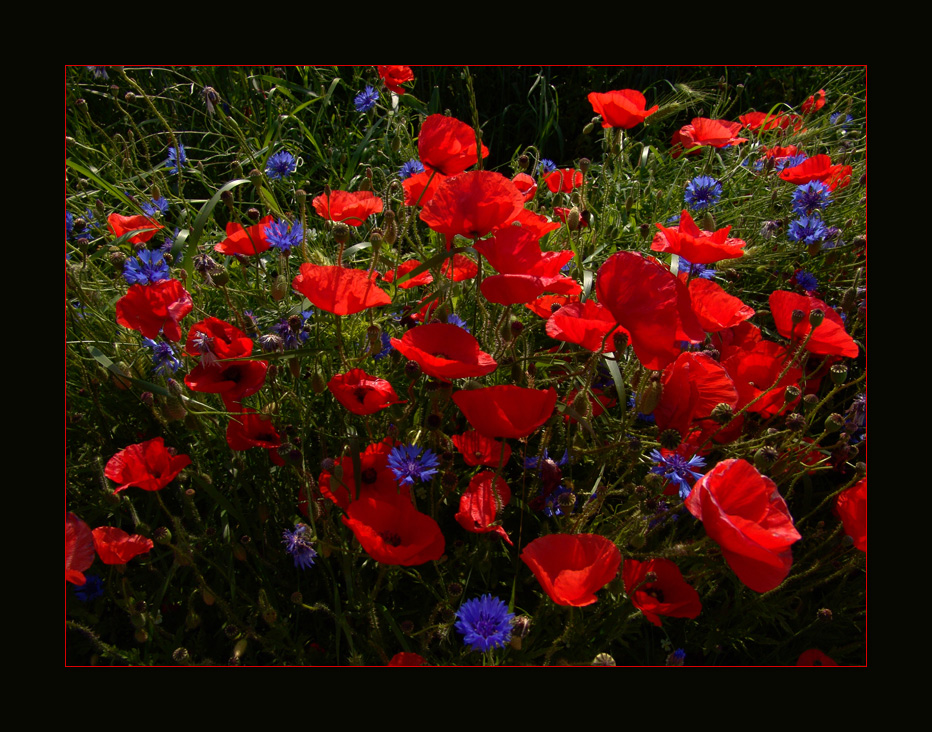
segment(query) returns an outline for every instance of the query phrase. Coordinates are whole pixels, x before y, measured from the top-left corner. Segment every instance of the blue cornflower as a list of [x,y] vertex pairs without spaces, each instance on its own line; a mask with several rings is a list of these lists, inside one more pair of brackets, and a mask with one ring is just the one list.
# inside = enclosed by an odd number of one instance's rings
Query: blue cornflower
[[282,535],[286,550],[293,558],[295,567],[301,569],[307,569],[314,565],[314,558],[318,555],[311,545],[311,539],[308,534],[309,530],[308,526],[302,523],[296,523],[294,531],[284,530]]
[[[547,448],[545,447],[542,458],[546,466],[548,460],[552,462],[557,466],[562,466],[568,464],[568,450],[564,450],[564,455],[558,460],[552,460],[549,455]],[[524,459],[524,469],[530,469],[538,467],[538,457],[528,457]]]
[[539,163],[538,170],[537,172],[541,175],[545,175],[550,173],[556,170],[557,168],[556,164],[552,160],[548,159],[541,159]]
[[700,210],[714,205],[719,201],[722,191],[722,184],[710,176],[698,176],[689,182],[685,191],[685,201],[688,206],[694,210]]
[[842,120],[842,112],[835,112],[830,115],[829,119],[832,125],[840,125],[842,129],[845,129],[848,123],[853,121],[853,117],[849,114],[845,114]]
[[823,183],[816,180],[799,186],[793,194],[793,211],[801,216],[809,216],[825,208],[832,200],[830,187]]
[[463,603],[456,614],[457,620],[453,627],[464,636],[463,641],[473,650],[483,652],[496,648],[504,647],[511,640],[514,613],[508,612],[508,607],[503,601],[488,594],[474,598]]
[[108,80],[108,74],[105,67],[101,66],[86,66],[87,70],[92,73],[95,79]]
[[66,211],[66,238],[70,238],[72,234],[74,225],[74,217],[70,212]]
[[168,156],[165,164],[171,174],[176,174],[183,168],[187,161],[185,149],[183,144],[179,143],[177,147],[170,147],[168,150]]
[[451,314],[446,317],[446,322],[449,324],[453,324],[458,326],[470,334],[471,331],[467,324],[463,319],[458,316],[454,314]]
[[136,258],[129,259],[125,262],[123,272],[124,279],[131,285],[136,284],[147,285],[171,278],[168,265],[163,258],[163,252],[159,250],[141,250]]
[[683,649],[677,649],[667,656],[666,663],[667,666],[683,666],[685,660],[686,654]]
[[286,178],[293,174],[296,171],[297,163],[296,159],[289,151],[283,150],[274,154],[268,159],[265,170],[267,176],[269,180],[278,180]]
[[716,273],[715,269],[707,265],[691,263],[681,255],[679,255],[678,266],[678,273],[685,273],[692,278],[713,279]]
[[181,362],[177,357],[171,344],[163,341],[157,341],[143,337],[143,344],[148,348],[152,349],[152,353],[153,369],[155,373],[166,376],[173,374],[182,366]]
[[156,199],[151,199],[151,202],[143,203],[141,207],[144,213],[151,218],[168,211],[169,205],[168,201],[164,198],[158,198]]
[[418,159],[411,159],[403,164],[399,172],[399,176],[403,180],[423,172],[425,170],[423,165]]
[[821,218],[817,216],[803,216],[790,224],[787,236],[790,240],[810,244],[816,243],[825,239],[828,234],[828,230]]
[[367,85],[364,90],[356,95],[354,99],[356,110],[361,113],[366,112],[373,108],[379,99],[379,94],[377,90],[371,86]]
[[83,602],[89,602],[103,595],[103,581],[98,575],[85,575],[85,584],[74,587],[74,593],[76,598]]
[[780,171],[786,168],[791,168],[799,165],[807,159],[809,158],[805,153],[800,153],[793,156],[777,158],[775,169],[776,171]]
[[288,222],[284,220],[277,220],[264,227],[263,232],[267,241],[274,247],[285,253],[289,253],[292,248],[300,246],[303,238],[303,228],[300,222],[296,221],[294,224],[289,226]]
[[679,494],[682,499],[688,497],[693,483],[704,475],[693,469],[705,466],[705,460],[699,456],[694,456],[687,460],[675,453],[665,457],[659,450],[653,449],[650,454],[651,459],[657,463],[649,472],[663,476],[669,481],[674,483],[679,489]]
[[816,277],[813,274],[803,270],[797,270],[794,277],[795,282],[806,292],[812,292],[816,290],[818,285]]
[[387,464],[400,483],[413,485],[415,481],[425,482],[432,478],[438,471],[439,459],[430,449],[425,449],[422,455],[420,448],[412,445],[394,447],[389,454]]
[[[272,330],[282,339],[281,346],[286,349],[295,349],[300,347],[310,336],[309,330],[306,326],[306,322],[313,313],[313,311],[303,311],[298,315],[294,315],[286,319],[282,319],[276,324],[272,326]],[[274,348],[268,348],[263,344],[264,350],[279,350],[277,343]]]

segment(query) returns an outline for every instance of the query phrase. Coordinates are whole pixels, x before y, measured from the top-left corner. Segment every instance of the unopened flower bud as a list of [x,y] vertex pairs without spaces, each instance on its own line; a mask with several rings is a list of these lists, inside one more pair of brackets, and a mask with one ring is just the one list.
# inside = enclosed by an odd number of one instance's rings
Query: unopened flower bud
[[651,375],[646,386],[642,391],[638,400],[637,407],[638,412],[645,414],[651,414],[659,403],[662,393],[662,385],[660,379],[660,373],[658,372]]
[[701,228],[707,231],[714,231],[716,227],[715,219],[711,212],[706,211],[701,220]]
[[580,223],[580,212],[578,208],[574,206],[569,212],[566,217],[567,228],[571,231],[575,231],[579,229]]
[[519,156],[517,162],[518,168],[522,171],[527,169],[529,165],[529,158],[525,153]]
[[584,157],[579,160],[579,168],[583,174],[587,173],[591,165],[591,159]]
[[135,100],[136,96],[132,91],[125,93],[124,98],[127,103],[133,103]]
[[822,608],[817,611],[817,619],[821,621],[831,621],[833,618],[833,614],[831,610],[827,608]]

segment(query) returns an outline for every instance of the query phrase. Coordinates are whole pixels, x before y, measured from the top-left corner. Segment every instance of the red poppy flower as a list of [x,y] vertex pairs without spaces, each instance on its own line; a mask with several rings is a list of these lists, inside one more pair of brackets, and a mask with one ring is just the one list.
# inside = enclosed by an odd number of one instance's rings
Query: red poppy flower
[[[478,162],[479,157],[477,153],[476,132],[472,127],[457,119],[439,114],[427,116],[422,125],[418,139],[419,158],[424,166],[447,176],[457,175]],[[481,147],[481,155],[484,159],[490,153],[484,143]]]
[[416,653],[410,652],[399,652],[392,657],[388,664],[389,667],[420,667],[425,665],[426,663],[425,659]]
[[[410,497],[410,487],[406,484],[399,484],[393,473],[387,466],[388,457],[395,444],[392,439],[386,438],[380,442],[369,445],[359,456],[360,472],[357,498],[368,497],[390,497],[400,493],[406,497]],[[357,491],[355,472],[351,455],[334,460],[334,469],[330,471],[325,470],[320,473],[318,483],[322,495],[345,510],[349,505]],[[335,477],[338,472],[340,477]]]
[[226,226],[227,239],[215,245],[214,250],[227,255],[236,255],[251,256],[263,253],[270,248],[271,244],[266,238],[265,229],[274,221],[274,217],[270,215],[263,218],[256,224],[246,228],[236,222],[228,222]]
[[368,555],[380,563],[388,565],[414,566],[440,559],[445,549],[445,540],[438,524],[430,517],[416,510],[407,496],[400,494],[378,497],[365,496],[351,502],[342,520],[352,531]]
[[684,352],[679,355],[674,363],[665,368],[662,377],[662,389],[660,401],[653,412],[659,430],[676,429],[683,438],[702,420],[710,417],[714,408],[722,402],[734,407],[738,402],[738,393],[734,384],[723,366],[704,353]]
[[818,649],[810,649],[803,652],[800,656],[797,662],[796,666],[838,666],[837,662]]
[[729,294],[719,285],[713,281],[700,278],[694,278],[689,282],[688,287],[692,308],[702,328],[707,332],[715,332],[732,327],[752,317],[756,313],[753,309],[743,303],[740,299]]
[[459,235],[473,239],[482,237],[514,220],[523,208],[523,198],[511,181],[501,174],[489,171],[471,171],[445,180],[437,189],[430,201],[423,208],[419,218],[433,230],[450,236]]
[[104,564],[113,565],[120,565],[125,564],[133,558],[139,555],[148,553],[154,546],[151,540],[140,535],[130,535],[118,528],[112,527],[98,527],[92,531],[94,546],[99,557]]
[[702,522],[708,535],[720,545],[725,560],[741,581],[752,590],[762,593],[774,589],[784,581],[792,566],[791,545],[801,538],[785,503],[772,479],[762,475],[749,463],[742,459],[727,459],[720,462],[696,483],[685,502],[687,509]]
[[830,156],[822,154],[807,159],[798,165],[783,169],[780,173],[780,179],[798,186],[815,181],[823,182],[833,190],[837,187],[843,187],[848,186],[853,169],[850,165],[832,165]]
[[94,560],[94,545],[92,532],[88,525],[74,514],[69,512],[66,516],[65,553],[65,580],[76,585],[83,585],[87,581],[83,573],[91,566]]
[[747,141],[747,138],[736,137],[742,126],[740,122],[732,122],[725,120],[714,120],[706,118],[694,118],[690,124],[684,126],[673,135],[673,157],[677,157],[685,151],[700,146],[710,146],[718,148],[739,144]]
[[209,317],[191,326],[185,344],[185,351],[190,357],[199,358],[208,363],[212,363],[218,360],[241,358],[251,355],[253,348],[253,341],[236,327],[216,317]]
[[603,536],[592,534],[552,534],[538,538],[526,546],[520,557],[531,570],[549,597],[558,605],[581,607],[595,603],[598,599],[595,593],[615,578],[621,563],[621,553],[615,544]]
[[545,182],[552,193],[563,192],[568,193],[581,186],[583,182],[583,176],[581,172],[573,169],[559,169],[552,172],[546,176]]
[[193,391],[204,393],[219,393],[228,407],[258,392],[265,383],[268,367],[267,361],[251,360],[220,361],[212,365],[198,364],[184,379],[185,384]]
[[[388,270],[382,275],[382,279],[389,283],[393,282],[396,278],[401,279],[410,272],[422,264],[419,260],[411,259],[405,261],[394,270]],[[430,270],[426,270],[414,277],[406,280],[397,286],[401,289],[408,289],[417,286],[429,284],[433,282],[433,278]]]
[[455,517],[456,521],[466,530],[473,533],[497,533],[510,545],[514,544],[501,525],[494,523],[498,511],[509,503],[511,496],[510,490],[506,482],[492,471],[485,471],[474,476],[469,485],[460,498],[459,510]]
[[[684,580],[678,567],[674,562],[664,559],[654,559],[643,562],[627,559],[624,563],[622,573],[625,589],[632,602],[645,616],[649,621],[658,627],[663,626],[659,616],[686,618],[696,618],[700,613],[702,608],[699,596],[695,589]],[[652,574],[656,578],[648,581],[648,574]]]
[[448,382],[453,379],[484,376],[497,369],[497,364],[489,354],[482,351],[477,340],[462,328],[451,323],[432,323],[413,328],[407,331],[401,339],[391,338],[391,345],[406,358],[418,363],[425,374]]
[[525,304],[537,298],[544,293],[576,294],[581,292],[581,286],[571,278],[560,275],[545,277],[532,275],[512,274],[487,276],[480,285],[480,291],[488,302],[505,305]]
[[467,465],[474,466],[482,465],[497,468],[506,464],[511,455],[511,447],[505,442],[501,442],[485,436],[474,430],[471,430],[459,435],[453,435],[451,438],[456,448],[462,455]]
[[688,289],[670,271],[654,260],[646,258],[635,252],[618,252],[610,257],[599,269],[596,286],[599,302],[609,309],[616,319],[629,333],[631,344],[640,362],[649,370],[661,370],[674,361],[681,352],[679,341],[700,342],[705,339],[705,334],[690,307]]
[[802,122],[801,118],[796,115],[787,115],[781,112],[774,114],[754,111],[738,117],[741,123],[745,128],[752,130],[760,130],[786,129],[792,126],[795,132],[801,128]]
[[137,331],[147,338],[156,339],[161,331],[167,340],[177,342],[182,338],[179,323],[193,308],[192,298],[179,281],[170,279],[147,285],[134,284],[116,304],[115,308],[117,321],[120,325]]
[[532,200],[535,196],[538,188],[536,180],[531,176],[525,173],[518,173],[511,180],[524,198],[525,202]]
[[790,368],[776,386],[778,388],[771,389],[784,369],[789,355],[785,347],[769,341],[760,341],[749,350],[736,353],[720,361],[732,379],[738,392],[738,401],[734,409],[740,409],[757,399],[748,409],[766,418],[774,416],[793,406],[796,402],[787,402],[785,396],[785,387],[797,384],[802,376],[802,370],[797,367]]
[[551,277],[559,274],[563,266],[574,257],[572,250],[565,250],[542,252],[538,236],[522,227],[509,226],[497,231],[494,236],[475,243],[474,248],[489,261],[498,272],[504,274],[524,274]]
[[281,439],[272,422],[271,418],[252,409],[241,405],[228,405],[239,407],[238,413],[231,416],[226,432],[226,439],[231,449],[237,451],[247,450],[257,446],[273,451],[281,446]]
[[370,191],[351,192],[338,190],[330,192],[329,196],[325,193],[314,198],[312,203],[315,210],[322,218],[336,222],[342,222],[350,226],[357,227],[363,224],[368,217],[383,210],[383,200]]
[[390,383],[383,379],[371,376],[362,369],[357,368],[333,377],[327,384],[329,390],[338,401],[351,412],[358,415],[370,415],[399,402],[397,395]]
[[545,216],[533,212],[526,208],[522,208],[518,215],[511,224],[515,226],[520,225],[521,228],[533,234],[537,240],[538,240],[548,233],[559,229],[562,225],[558,222],[552,221]]
[[[818,309],[822,311],[824,317],[822,323],[815,328],[805,347],[812,353],[820,355],[834,355],[855,358],[859,351],[858,346],[845,330],[844,322],[836,312],[819,299],[787,291],[777,290],[770,295],[769,302],[772,315],[778,331],[782,336],[795,342],[803,340],[813,329],[809,321],[811,312]],[[804,316],[794,326],[792,313],[798,309]]]
[[461,390],[453,394],[452,398],[474,428],[483,435],[495,438],[514,438],[527,437],[535,431],[551,417],[557,400],[557,393],[553,388],[538,390],[509,385],[502,385],[471,390]]
[[399,95],[403,95],[405,91],[400,84],[414,80],[414,74],[410,67],[402,65],[377,65],[377,70],[386,87],[391,91]]
[[129,446],[118,452],[109,460],[105,468],[105,476],[119,485],[113,490],[116,493],[129,487],[135,486],[147,491],[156,491],[161,489],[177,477],[180,472],[192,462],[188,455],[175,455],[165,448],[163,437],[158,437],[147,441]]
[[655,224],[660,231],[655,235],[651,245],[652,251],[665,252],[681,255],[691,262],[697,264],[710,264],[725,259],[738,258],[744,255],[745,242],[739,239],[729,238],[730,226],[711,232],[701,230],[695,223],[688,211],[684,209],[677,229],[671,229],[659,224]]
[[442,274],[453,281],[457,282],[475,278],[478,274],[478,266],[476,262],[466,255],[460,254],[454,254],[452,258],[446,259],[441,269]]
[[641,123],[650,115],[659,109],[658,104],[646,110],[646,100],[643,94],[635,90],[625,89],[611,91],[604,93],[590,92],[587,97],[592,106],[595,113],[602,115],[602,128],[616,128],[629,129]]
[[759,328],[747,320],[735,326],[710,334],[710,340],[712,344],[720,353],[720,360],[723,362],[734,354],[750,351],[763,339]]
[[437,189],[448,177],[430,169],[411,176],[402,181],[402,185],[404,193],[404,205],[409,206],[422,206],[431,200]]
[[300,271],[293,281],[292,287],[304,296],[317,307],[337,315],[350,315],[372,307],[389,304],[391,300],[390,296],[374,284],[378,274],[363,270],[349,269],[338,266],[320,266],[309,263],[301,265]]
[[616,319],[608,309],[590,299],[582,303],[578,302],[562,307],[552,314],[546,324],[546,334],[555,339],[577,344],[592,352],[615,351],[614,339],[605,337],[611,332],[629,335],[625,329],[616,326]]
[[826,102],[826,93],[824,89],[820,89],[816,94],[811,96],[804,101],[801,106],[802,111],[807,114],[823,108]]
[[568,295],[550,294],[541,296],[532,301],[525,303],[525,306],[540,317],[547,319],[563,306],[579,301],[578,295]]
[[853,539],[856,548],[866,553],[866,517],[867,509],[866,500],[867,481],[866,476],[852,487],[839,494],[836,500],[835,509],[842,521],[845,533]]
[[115,237],[119,237],[127,233],[136,231],[140,232],[129,237],[129,242],[135,244],[147,242],[164,226],[142,215],[125,216],[115,213],[108,215],[108,227]]

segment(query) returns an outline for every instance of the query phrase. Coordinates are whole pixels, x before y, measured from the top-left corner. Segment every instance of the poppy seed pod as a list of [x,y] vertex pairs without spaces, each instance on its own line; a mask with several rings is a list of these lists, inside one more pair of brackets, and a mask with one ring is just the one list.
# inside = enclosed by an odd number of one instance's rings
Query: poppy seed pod
[[847,365],[843,364],[834,364],[830,369],[830,376],[834,384],[839,385],[844,383],[847,377]]
[[[822,324],[824,317],[824,312],[820,309],[813,309],[809,314],[809,322],[812,328],[815,328]],[[795,317],[795,310],[794,315]]]
[[840,430],[844,425],[844,419],[839,413],[831,413],[826,419],[824,425],[826,432],[835,432]]
[[791,314],[791,321],[794,327],[795,326],[802,322],[803,318],[805,317],[805,313],[799,309],[794,309]]
[[786,402],[791,402],[799,398],[801,394],[801,390],[796,385],[790,385],[786,387],[784,394],[784,398]]
[[657,439],[662,447],[671,450],[675,450],[679,445],[682,438],[680,432],[672,428],[662,431]]
[[725,424],[731,420],[733,415],[733,406],[727,403],[719,403],[712,409],[711,417],[717,424]]

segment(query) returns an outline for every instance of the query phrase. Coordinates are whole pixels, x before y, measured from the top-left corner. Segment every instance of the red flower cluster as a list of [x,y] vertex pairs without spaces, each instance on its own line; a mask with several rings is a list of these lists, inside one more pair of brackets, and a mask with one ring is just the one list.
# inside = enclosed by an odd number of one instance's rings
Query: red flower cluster
[[721,547],[724,558],[741,581],[752,590],[762,593],[777,588],[788,575],[792,565],[791,545],[802,537],[796,529],[786,504],[773,481],[760,473],[749,463],[743,460],[727,459],[720,462],[696,483],[685,502],[686,508],[703,523],[707,534]]
[[337,315],[350,315],[372,307],[389,304],[391,300],[390,296],[374,284],[378,274],[362,270],[350,269],[338,266],[322,266],[306,263],[301,266],[299,274],[294,278],[292,286],[317,307]]
[[559,169],[552,172],[546,176],[545,181],[550,191],[554,193],[560,192],[569,193],[583,184],[583,176],[581,172],[573,169]]
[[226,322],[214,317],[209,317],[191,327],[186,341],[185,350],[189,356],[201,359],[199,364],[185,377],[185,384],[195,392],[220,394],[228,409],[235,410],[243,399],[258,392],[265,382],[268,366],[267,362],[248,359],[253,349],[253,342],[243,332]]
[[228,255],[236,255],[251,256],[260,254],[268,250],[271,245],[265,235],[266,228],[274,221],[274,217],[270,215],[262,218],[256,225],[245,228],[240,224],[233,222],[228,222],[226,226],[227,239],[215,245],[215,251]]
[[377,70],[383,82],[388,89],[398,95],[403,95],[405,91],[400,84],[414,80],[414,75],[410,67],[401,65],[377,65]]
[[[360,469],[358,483],[352,458],[348,456],[334,461],[334,469],[330,471],[325,470],[319,475],[318,482],[322,495],[332,501],[345,510],[354,498],[371,497],[390,497],[399,493],[407,497],[411,494],[407,484],[400,484],[387,466],[388,457],[395,444],[389,437],[380,442],[369,445],[359,456]],[[302,507],[302,512],[306,514],[306,509]]]
[[[662,623],[659,616],[694,618],[700,614],[702,607],[699,596],[695,589],[686,582],[676,564],[667,559],[654,559],[643,562],[626,559],[623,566],[622,575],[626,591],[632,602],[654,626],[662,627]],[[653,577],[648,581],[648,574]]]
[[369,496],[361,497],[350,503],[342,520],[352,531],[368,555],[380,563],[389,565],[413,566],[440,559],[445,549],[445,539],[437,523],[430,517],[418,511],[405,494],[396,493],[390,495],[375,497]]
[[338,401],[352,413],[363,416],[373,414],[394,404],[399,402],[397,395],[390,383],[386,380],[371,376],[362,369],[357,368],[333,377],[327,384],[329,390]]
[[605,93],[591,92],[587,97],[592,106],[595,113],[602,116],[602,128],[616,128],[629,129],[641,123],[650,115],[657,111],[659,107],[655,105],[649,109],[646,108],[646,100],[643,94],[635,90],[625,89],[610,91]]
[[363,224],[368,217],[383,210],[383,200],[370,191],[352,192],[337,190],[317,196],[313,200],[312,204],[316,212],[323,218],[331,221],[344,223],[350,226],[357,227]]
[[142,215],[125,216],[115,213],[108,215],[108,227],[115,237],[119,237],[130,232],[140,232],[129,237],[129,242],[133,244],[146,243],[164,226]]
[[119,485],[114,490],[114,494],[134,485],[146,491],[157,491],[169,484],[192,461],[188,455],[175,455],[165,448],[163,438],[158,437],[147,441],[129,446],[118,452],[109,460],[105,468],[105,476]]
[[406,358],[419,364],[425,374],[448,382],[453,379],[485,376],[498,367],[491,355],[482,351],[477,340],[468,332],[456,325],[445,323],[431,323],[408,330],[401,339],[391,338],[391,345]]
[[511,496],[510,490],[506,482],[492,471],[485,471],[473,476],[469,485],[460,498],[459,510],[455,517],[456,521],[466,530],[473,533],[497,533],[510,545],[514,544],[501,525],[494,523],[498,512],[509,503]]
[[181,339],[179,321],[193,310],[193,299],[178,280],[170,279],[147,285],[134,284],[116,304],[115,308],[117,321],[120,325],[137,331],[147,338],[156,339],[161,331],[166,339],[177,342]]
[[581,607],[595,603],[598,599],[595,593],[615,578],[621,563],[621,553],[615,544],[605,537],[594,534],[551,534],[537,539],[528,544],[520,556],[521,560],[529,567],[551,600],[559,605]]

